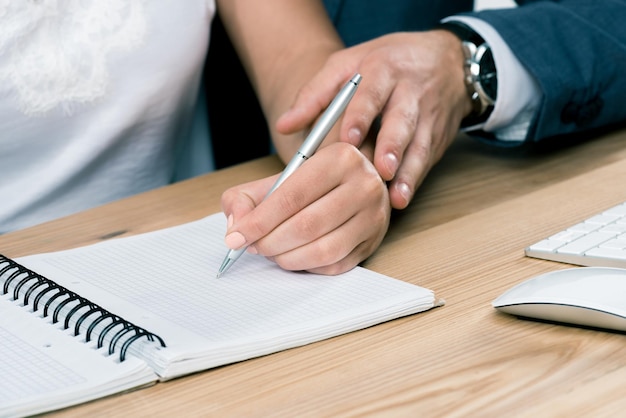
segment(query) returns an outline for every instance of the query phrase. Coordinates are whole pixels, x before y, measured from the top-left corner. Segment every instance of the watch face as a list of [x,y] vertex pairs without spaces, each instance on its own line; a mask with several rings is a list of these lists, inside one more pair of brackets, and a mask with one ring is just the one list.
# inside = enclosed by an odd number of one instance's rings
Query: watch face
[[484,92],[494,101],[496,100],[497,92],[497,75],[493,55],[490,48],[487,48],[480,59],[480,72],[479,77],[481,86]]

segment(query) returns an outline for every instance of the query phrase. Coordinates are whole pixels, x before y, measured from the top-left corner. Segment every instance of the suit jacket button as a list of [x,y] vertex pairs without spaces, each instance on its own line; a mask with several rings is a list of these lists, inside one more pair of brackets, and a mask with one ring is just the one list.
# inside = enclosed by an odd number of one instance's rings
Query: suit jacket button
[[587,102],[582,104],[571,102],[564,107],[561,113],[561,121],[566,124],[574,123],[579,127],[584,127],[590,125],[598,116],[603,108],[604,102],[601,97],[597,96]]

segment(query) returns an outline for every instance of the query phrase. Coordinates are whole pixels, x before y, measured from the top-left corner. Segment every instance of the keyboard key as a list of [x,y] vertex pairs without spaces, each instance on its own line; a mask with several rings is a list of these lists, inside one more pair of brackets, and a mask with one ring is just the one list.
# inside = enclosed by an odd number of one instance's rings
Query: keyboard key
[[622,216],[608,214],[606,212],[603,214],[592,216],[593,217],[587,219],[584,223],[591,224],[606,225],[615,221],[621,217]]
[[590,250],[584,255],[591,257],[622,260],[626,261],[626,252],[622,249],[615,249],[603,247],[598,247]]
[[622,217],[626,217],[626,203],[624,203],[616,206],[607,210],[608,211],[602,212],[605,214],[614,215],[618,215]]
[[582,254],[586,251],[603,243],[617,236],[617,234],[604,233],[598,232],[592,232],[577,239],[558,249],[557,252],[561,253],[572,254]]
[[571,227],[566,230],[567,231],[573,231],[585,233],[591,232],[597,230],[602,227],[602,225],[591,223],[582,222]]
[[613,239],[611,239],[604,243],[600,245],[600,248],[605,248],[615,250],[621,250],[625,252],[626,254],[626,239],[624,239],[621,235],[620,237]]
[[[566,230],[558,233],[548,238],[551,241],[560,242],[561,244],[571,242],[586,235],[586,232],[580,231],[570,230]],[[587,231],[590,232],[592,231]]]
[[601,232],[612,232],[620,234],[626,233],[626,223],[611,223],[611,224],[604,226],[597,231]]
[[538,251],[546,251],[551,252],[562,246],[566,244],[566,242],[564,241],[555,240],[551,239],[547,239],[539,242],[531,246],[532,249]]

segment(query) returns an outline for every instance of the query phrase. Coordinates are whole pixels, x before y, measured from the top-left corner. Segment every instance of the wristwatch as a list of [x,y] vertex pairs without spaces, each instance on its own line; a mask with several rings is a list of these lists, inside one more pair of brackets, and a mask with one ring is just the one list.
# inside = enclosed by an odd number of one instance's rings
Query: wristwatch
[[464,76],[465,85],[473,106],[472,113],[463,120],[462,127],[473,126],[485,122],[493,110],[497,94],[497,73],[491,49],[481,36],[468,26],[459,21],[447,21],[438,26],[455,34],[462,42],[462,48],[464,56]]

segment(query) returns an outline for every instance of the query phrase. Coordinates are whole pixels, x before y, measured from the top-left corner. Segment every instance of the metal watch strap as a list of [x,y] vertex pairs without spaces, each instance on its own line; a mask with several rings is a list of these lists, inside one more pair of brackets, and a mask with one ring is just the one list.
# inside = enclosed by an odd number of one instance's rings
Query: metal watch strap
[[455,34],[462,42],[462,48],[464,56],[464,80],[467,91],[472,103],[473,108],[472,112],[462,121],[462,127],[473,126],[482,123],[487,120],[493,109],[494,102],[482,89],[480,82],[480,59],[487,52],[489,47],[481,36],[468,26],[460,22],[450,21],[439,24],[439,28],[447,30]]

